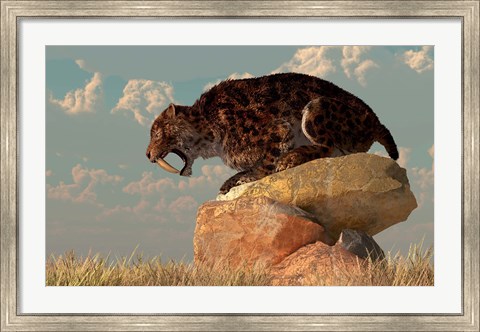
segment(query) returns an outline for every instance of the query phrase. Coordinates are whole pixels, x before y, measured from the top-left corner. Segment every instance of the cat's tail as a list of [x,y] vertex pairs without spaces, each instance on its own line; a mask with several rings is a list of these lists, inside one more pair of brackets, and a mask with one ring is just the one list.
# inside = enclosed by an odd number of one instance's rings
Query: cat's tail
[[387,152],[392,159],[396,160],[399,158],[399,154],[396,143],[395,142],[390,132],[385,126],[380,123],[379,124],[376,131],[375,140],[377,141],[384,146]]

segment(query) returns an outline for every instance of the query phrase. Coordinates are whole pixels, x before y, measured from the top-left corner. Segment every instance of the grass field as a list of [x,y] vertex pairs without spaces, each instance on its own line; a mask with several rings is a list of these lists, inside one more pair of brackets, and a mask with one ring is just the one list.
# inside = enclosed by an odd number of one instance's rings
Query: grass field
[[[272,284],[272,279],[266,270],[258,269],[246,269],[230,270],[219,265],[213,269],[182,262],[171,261],[164,263],[157,257],[145,261],[143,256],[134,252],[129,258],[124,257],[112,262],[109,258],[98,255],[90,255],[86,257],[78,257],[71,251],[64,255],[56,257],[52,256],[46,262],[46,286],[53,286],[266,286]],[[384,260],[374,262],[368,260],[362,264],[358,264],[356,268],[341,268],[332,275],[326,276],[316,275],[302,285],[338,286],[433,286],[434,282],[433,253],[432,249],[423,250],[421,245],[411,245],[408,256],[393,255],[389,252]]]

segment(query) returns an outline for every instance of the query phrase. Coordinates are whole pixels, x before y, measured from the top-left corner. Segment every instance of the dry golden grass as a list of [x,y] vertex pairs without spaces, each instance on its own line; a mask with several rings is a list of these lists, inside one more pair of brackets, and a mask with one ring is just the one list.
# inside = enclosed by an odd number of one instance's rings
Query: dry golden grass
[[135,256],[134,252],[128,260],[125,256],[114,263],[108,263],[109,258],[103,258],[98,255],[77,258],[72,250],[57,258],[52,256],[46,263],[46,286],[53,286],[215,286],[268,285],[269,280],[264,272],[245,269],[235,271],[231,271],[226,268],[216,268],[215,272],[208,268],[195,266],[187,263],[170,261],[164,265],[158,257],[145,261],[141,255]]
[[[265,286],[271,284],[271,278],[263,269],[240,269],[233,271],[221,266],[211,269],[181,262],[171,261],[165,264],[157,257],[145,262],[141,255],[135,256],[135,251],[128,259],[124,257],[113,263],[108,263],[109,257],[103,258],[98,255],[90,256],[85,258],[77,257],[72,250],[63,256],[56,257],[52,256],[46,263],[46,286]],[[423,252],[421,244],[411,246],[407,258],[399,255],[392,256],[389,252],[384,260],[375,262],[368,261],[355,267],[338,268],[329,276],[318,276],[303,283],[304,285],[333,286],[434,286],[434,269],[431,263],[433,253],[431,248]]]

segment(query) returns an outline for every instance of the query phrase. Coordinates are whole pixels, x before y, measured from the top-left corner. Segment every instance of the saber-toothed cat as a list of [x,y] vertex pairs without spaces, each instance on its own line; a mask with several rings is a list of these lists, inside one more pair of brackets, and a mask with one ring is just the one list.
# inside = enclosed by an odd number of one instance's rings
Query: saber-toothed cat
[[[146,153],[148,159],[168,171],[185,176],[191,175],[194,160],[199,157],[206,159],[217,156],[221,158],[225,164],[239,172],[226,181],[220,189],[220,193],[227,193],[233,186],[257,180],[267,175],[296,166],[314,159],[368,151],[372,144],[376,141],[383,145],[392,159],[398,159],[398,151],[394,140],[388,129],[382,125],[370,107],[357,97],[330,82],[308,75],[293,73],[285,73],[254,78],[223,81],[206,92],[191,106],[169,105],[167,109],[158,116],[151,127],[151,137]],[[163,160],[170,153],[175,153],[184,161],[184,167],[180,170],[176,169]]]

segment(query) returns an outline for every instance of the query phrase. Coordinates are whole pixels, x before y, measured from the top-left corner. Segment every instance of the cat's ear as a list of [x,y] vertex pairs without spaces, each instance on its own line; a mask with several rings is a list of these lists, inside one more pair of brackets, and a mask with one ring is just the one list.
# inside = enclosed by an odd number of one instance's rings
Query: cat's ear
[[175,118],[176,114],[175,113],[175,106],[172,102],[165,111],[165,114],[166,118],[170,118],[171,119]]

